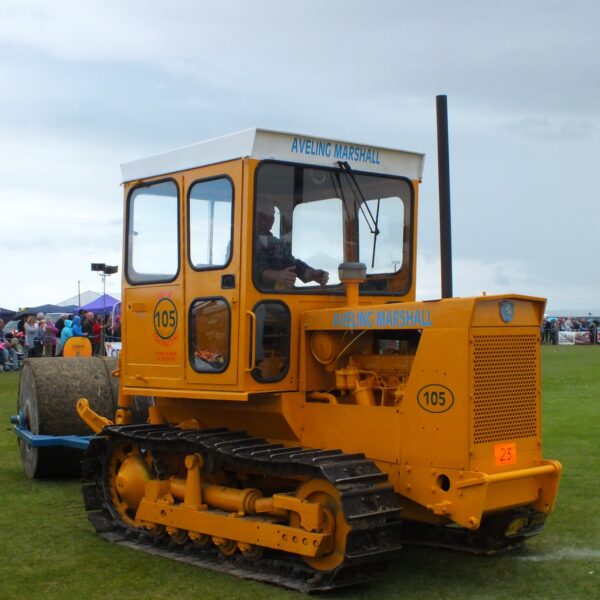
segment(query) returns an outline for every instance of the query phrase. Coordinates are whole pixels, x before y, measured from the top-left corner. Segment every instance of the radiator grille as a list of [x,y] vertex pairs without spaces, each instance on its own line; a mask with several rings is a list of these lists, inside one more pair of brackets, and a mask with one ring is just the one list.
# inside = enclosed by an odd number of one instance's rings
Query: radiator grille
[[538,337],[534,334],[527,335],[479,335],[474,337],[474,407],[474,443],[478,444],[537,436],[537,367],[539,347]]

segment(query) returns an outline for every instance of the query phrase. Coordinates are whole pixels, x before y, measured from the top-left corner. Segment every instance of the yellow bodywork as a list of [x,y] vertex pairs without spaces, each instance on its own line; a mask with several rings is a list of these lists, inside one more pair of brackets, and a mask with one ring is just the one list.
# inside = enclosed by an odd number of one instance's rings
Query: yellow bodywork
[[[200,427],[225,427],[291,445],[363,453],[388,475],[403,509],[402,518],[433,523],[453,523],[476,530],[484,515],[523,505],[547,514],[554,506],[561,469],[559,462],[543,460],[541,437],[540,326],[545,304],[543,299],[512,295],[449,299],[427,302],[415,302],[416,260],[396,275],[399,282],[412,282],[404,296],[359,295],[350,283],[348,295],[277,294],[291,310],[290,367],[285,378],[276,382],[258,382],[253,376],[253,327],[257,316],[251,310],[260,300],[273,300],[275,294],[258,291],[252,282],[252,221],[256,160],[245,158],[168,175],[179,186],[180,270],[172,282],[159,285],[131,285],[123,278],[122,321],[123,348],[120,358],[120,407],[127,407],[133,396],[154,396],[153,421],[166,420],[175,425],[193,420]],[[143,468],[134,463],[122,473],[140,521],[274,548],[317,557],[329,543],[330,534],[320,530],[318,509],[308,501],[305,507],[290,497],[272,497],[271,510],[287,510],[314,524],[305,528],[306,539],[300,545],[284,540],[285,527],[255,523],[201,510],[203,492],[196,474],[195,492],[186,491],[186,480],[166,482],[146,481]],[[232,257],[226,269],[195,272],[188,262],[187,194],[194,181],[225,175],[234,183]],[[188,364],[189,306],[197,296],[223,298],[229,306],[230,355],[227,367],[222,373],[198,373]],[[401,343],[393,353],[374,353],[373,332],[397,331],[414,332],[415,346]],[[167,339],[157,335],[152,323],[157,305],[167,300],[177,313],[177,325]],[[198,335],[222,330],[226,317],[217,310],[207,315]],[[509,324],[502,319],[500,303],[509,301],[515,309]],[[236,286],[224,290],[221,276],[235,275]],[[218,352],[225,342],[215,335],[209,340]],[[415,215],[419,181],[413,181]],[[415,256],[417,223],[415,216],[412,243]],[[126,183],[125,196],[141,181]],[[228,494],[206,488],[205,493]]]

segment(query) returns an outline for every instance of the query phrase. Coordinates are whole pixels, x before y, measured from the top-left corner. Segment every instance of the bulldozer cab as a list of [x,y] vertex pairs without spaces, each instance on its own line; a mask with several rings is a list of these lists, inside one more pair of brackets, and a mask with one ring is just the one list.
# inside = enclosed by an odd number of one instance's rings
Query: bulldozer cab
[[251,392],[298,390],[303,379],[299,354],[301,314],[307,310],[344,306],[346,293],[337,273],[340,263],[365,263],[367,277],[360,285],[360,303],[414,300],[415,240],[417,189],[422,169],[423,155],[270,131],[253,129],[122,166],[125,183],[125,225],[121,375],[126,394],[145,388],[145,395],[199,396],[205,399],[246,400]]

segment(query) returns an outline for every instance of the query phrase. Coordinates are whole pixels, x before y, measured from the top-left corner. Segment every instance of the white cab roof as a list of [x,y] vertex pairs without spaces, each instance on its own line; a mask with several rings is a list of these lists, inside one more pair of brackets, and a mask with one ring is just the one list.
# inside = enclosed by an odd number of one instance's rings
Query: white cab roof
[[249,157],[261,160],[270,159],[299,163],[326,166],[337,166],[338,161],[347,161],[353,170],[404,176],[414,180],[422,178],[424,154],[291,133],[253,128],[128,163],[121,165],[123,181],[127,182],[171,173],[240,158]]

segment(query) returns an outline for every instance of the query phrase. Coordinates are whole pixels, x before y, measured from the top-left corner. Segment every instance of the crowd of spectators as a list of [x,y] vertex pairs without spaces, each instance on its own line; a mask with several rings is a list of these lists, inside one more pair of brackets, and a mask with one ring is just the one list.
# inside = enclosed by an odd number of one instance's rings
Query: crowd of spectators
[[120,340],[120,319],[113,324],[111,315],[106,320],[103,315],[96,315],[92,312],[80,310],[78,315],[68,314],[63,314],[54,322],[43,313],[26,316],[19,321],[15,330],[5,331],[5,322],[0,318],[0,371],[19,370],[23,359],[28,358],[61,356],[64,345],[69,338],[75,336],[87,337],[91,342],[93,356],[104,356],[102,341]]
[[[22,359],[27,358],[61,356],[64,345],[67,339],[73,336],[87,337],[91,343],[93,356],[105,355],[102,343],[102,333],[104,329],[104,341],[120,341],[120,319],[115,319],[114,325],[110,314],[106,320],[103,315],[96,315],[91,311],[80,310],[78,315],[63,314],[54,322],[43,313],[26,316],[18,322],[17,330],[5,331],[5,322],[0,318],[0,371],[19,370]],[[587,332],[588,343],[599,344],[598,334],[600,326],[600,318],[552,317],[545,315],[542,327],[542,342],[546,344],[559,344],[559,332]]]
[[559,332],[586,332],[589,339],[589,343],[593,344],[598,343],[598,329],[600,325],[600,318],[584,317],[553,317],[545,316],[542,327],[542,342],[548,344],[559,344]]
[[0,371],[19,370],[19,353],[17,349],[19,345],[17,340],[10,337],[10,333],[8,337],[4,329],[5,322],[0,318]]

